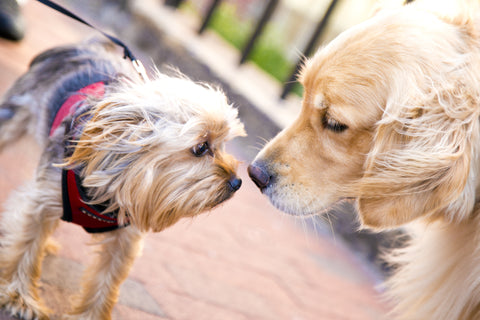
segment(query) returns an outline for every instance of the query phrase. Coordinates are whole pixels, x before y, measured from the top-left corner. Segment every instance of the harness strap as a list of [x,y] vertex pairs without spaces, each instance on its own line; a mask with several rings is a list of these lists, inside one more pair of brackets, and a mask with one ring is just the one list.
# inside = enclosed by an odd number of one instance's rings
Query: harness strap
[[116,218],[107,216],[100,213],[103,210],[97,206],[93,206],[89,205],[84,202],[86,197],[81,186],[81,181],[79,176],[72,170],[63,170],[62,175],[62,184],[63,212],[62,220],[74,223],[83,227],[88,233],[95,233],[111,231],[119,228],[120,227]]
[[54,118],[50,131],[49,136],[52,136],[55,131],[61,124],[64,119],[69,115],[73,114],[75,110],[79,105],[82,102],[89,96],[93,96],[97,98],[103,97],[105,93],[105,86],[104,82],[98,82],[89,85],[79,90],[73,95],[70,96],[63,104],[57,112]]
[[[110,231],[129,225],[119,225],[116,215],[110,216],[101,213],[107,208],[100,205],[88,205],[88,196],[82,186],[81,178],[72,170],[62,170],[62,189],[63,213],[62,220],[80,225],[89,233],[96,233]],[[54,135],[55,130],[59,127],[65,118],[73,114],[77,108],[81,105],[88,96],[93,96],[99,98],[103,97],[105,92],[105,82],[97,82],[81,89],[67,99],[56,113],[50,132],[50,136]]]

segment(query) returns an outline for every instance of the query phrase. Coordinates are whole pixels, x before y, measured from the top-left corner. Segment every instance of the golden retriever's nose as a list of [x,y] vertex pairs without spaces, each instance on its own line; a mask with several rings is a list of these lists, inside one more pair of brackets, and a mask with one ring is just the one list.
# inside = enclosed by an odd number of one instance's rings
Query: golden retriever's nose
[[265,189],[268,185],[270,181],[270,177],[266,171],[266,170],[254,164],[252,164],[248,166],[248,173],[253,182],[257,185],[257,187],[261,189],[261,190]]

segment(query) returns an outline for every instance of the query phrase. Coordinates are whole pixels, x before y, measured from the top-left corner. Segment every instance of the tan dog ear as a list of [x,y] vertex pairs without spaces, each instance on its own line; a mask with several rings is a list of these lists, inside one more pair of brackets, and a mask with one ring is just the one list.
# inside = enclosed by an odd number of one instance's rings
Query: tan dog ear
[[461,220],[471,212],[475,199],[475,176],[478,168],[473,168],[472,154],[476,153],[478,142],[478,105],[466,91],[465,86],[454,87],[450,90],[433,90],[422,97],[423,103],[392,104],[386,108],[383,118],[379,123],[375,135],[373,147],[367,157],[365,172],[358,186],[358,207],[362,222],[367,226],[381,229],[400,225],[422,216],[433,220],[441,215],[450,220]]

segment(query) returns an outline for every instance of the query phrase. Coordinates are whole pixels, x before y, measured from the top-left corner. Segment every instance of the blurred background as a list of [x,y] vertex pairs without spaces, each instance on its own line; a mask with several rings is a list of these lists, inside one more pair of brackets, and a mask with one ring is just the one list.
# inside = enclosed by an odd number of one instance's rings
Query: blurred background
[[[169,0],[167,4],[203,19],[199,31],[203,32],[205,28],[210,28],[241,53],[239,63],[243,63],[248,60],[252,62],[275,79],[283,86],[293,80],[292,73],[296,71],[295,67],[303,56],[308,56],[323,43],[327,43],[342,31],[360,22],[368,17],[376,4],[375,0],[356,1],[352,0],[282,0],[246,0],[212,1],[205,0],[199,1]],[[296,86],[293,91],[301,96],[301,86]]]

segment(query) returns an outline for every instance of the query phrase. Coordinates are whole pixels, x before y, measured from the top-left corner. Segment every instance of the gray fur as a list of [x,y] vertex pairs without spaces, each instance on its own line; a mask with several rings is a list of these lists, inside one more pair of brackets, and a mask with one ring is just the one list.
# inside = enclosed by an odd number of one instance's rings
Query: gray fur
[[80,45],[59,47],[43,52],[33,60],[27,73],[20,77],[2,99],[0,103],[0,149],[6,144],[18,138],[29,131],[34,134],[41,146],[45,144],[54,116],[62,104],[71,94],[88,85],[99,81],[103,81],[112,84],[119,77],[128,77],[137,76],[130,62],[123,59],[120,53],[114,51],[112,44],[91,40]]

